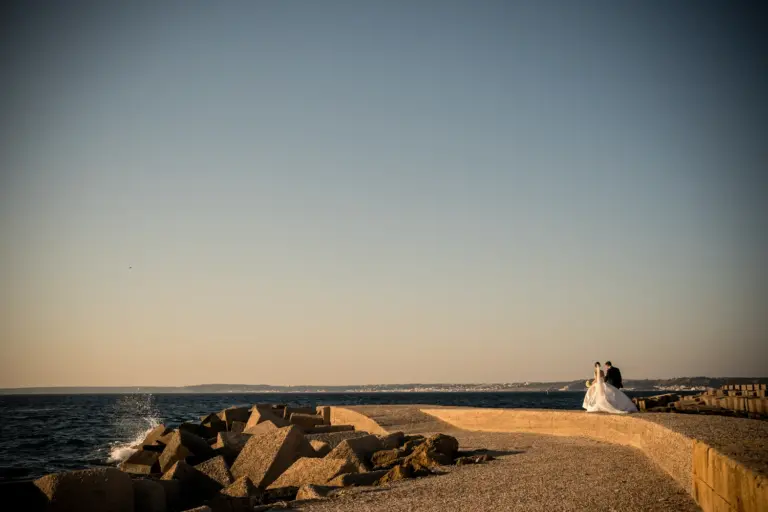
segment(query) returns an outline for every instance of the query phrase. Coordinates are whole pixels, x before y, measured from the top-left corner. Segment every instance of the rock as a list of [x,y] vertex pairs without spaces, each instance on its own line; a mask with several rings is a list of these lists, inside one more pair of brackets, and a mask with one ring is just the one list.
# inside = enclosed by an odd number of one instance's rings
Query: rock
[[287,502],[295,500],[298,492],[298,487],[284,487],[278,488],[267,489],[262,496],[262,502],[266,504],[269,503],[276,503]]
[[253,435],[257,435],[268,432],[277,430],[280,427],[271,420],[267,420],[262,422],[255,425],[248,427],[246,423],[246,429],[242,433]]
[[305,429],[310,429],[316,426],[323,424],[323,418],[314,414],[292,413],[289,420],[291,424],[297,425]]
[[378,480],[386,475],[389,471],[389,469],[385,469],[381,470],[377,470],[364,473],[348,473],[340,475],[328,482],[327,485],[332,486],[348,487],[351,486],[367,486],[374,485]]
[[327,443],[323,441],[317,440],[313,440],[309,443],[315,451],[317,457],[323,457],[328,454],[331,450],[331,446]]
[[425,443],[429,450],[446,455],[452,459],[458,451],[459,447],[459,444],[456,438],[443,434],[436,434],[426,439]]
[[407,455],[413,452],[416,447],[424,443],[426,441],[423,439],[414,439],[405,442],[401,449],[403,453]]
[[289,425],[288,421],[276,415],[270,406],[258,405],[251,408],[251,413],[246,423],[245,432],[249,432],[255,426],[266,421],[270,421],[279,428],[281,428]]
[[459,466],[463,465],[472,464],[477,464],[490,461],[495,459],[493,457],[487,454],[481,454],[483,455],[465,456],[459,457],[455,459],[455,465]]
[[228,467],[223,456],[217,456],[193,467],[205,475],[217,482],[223,487],[227,487],[233,483],[233,479]]
[[293,464],[276,480],[269,486],[273,488],[282,487],[300,486],[306,484],[311,484],[322,485],[326,483],[341,474],[357,472],[357,462],[338,458],[308,458],[304,457],[299,459]]
[[287,502],[277,502],[272,504],[256,506],[251,512],[269,512],[277,510],[288,510],[290,506]]
[[240,433],[244,432],[246,426],[246,422],[238,421],[233,421],[231,427],[230,432],[235,433]]
[[127,474],[115,468],[99,468],[50,474],[38,479],[34,483],[47,498],[49,502],[46,512],[73,512],[77,511],[100,512],[134,512],[134,492],[131,477]]
[[141,448],[145,448],[147,446],[156,446],[160,444],[163,444],[160,440],[168,434],[174,431],[162,424],[160,424],[151,430],[145,437],[141,444]]
[[148,479],[133,479],[134,501],[134,506],[136,511],[145,512],[166,512],[167,506],[165,491],[162,485],[156,481]]
[[377,481],[375,485],[383,485],[392,482],[413,477],[412,469],[410,465],[398,465],[391,469],[383,476]]
[[225,422],[228,430],[232,431],[232,424],[236,421],[246,423],[248,422],[251,415],[250,408],[248,407],[232,407],[225,409],[219,413],[220,418]]
[[330,426],[331,424],[331,406],[316,406],[316,414],[323,418],[323,425]]
[[247,475],[257,487],[264,489],[272,483],[287,469],[293,464],[303,451],[312,448],[304,437],[299,427],[288,426],[275,431],[253,436],[248,441],[234,462],[230,470],[233,477],[238,478]]
[[325,433],[346,432],[355,430],[354,426],[350,425],[320,425],[305,429],[306,434],[320,434]]
[[441,434],[436,434],[427,439],[424,443],[415,448],[412,454],[407,457],[406,462],[411,464],[416,468],[429,468],[441,465],[451,465],[458,450],[458,442],[454,437]]
[[221,494],[234,497],[250,497],[252,496],[261,497],[262,493],[252,482],[249,477],[245,476],[236,480],[230,485],[221,491],[220,492]]
[[335,458],[347,460],[354,462],[358,472],[364,472],[370,469],[369,465],[370,456],[381,448],[381,443],[378,437],[374,435],[366,435],[366,436],[349,439],[343,441],[332,450],[325,458]]
[[24,504],[24,512],[45,512],[48,503],[48,499],[32,480],[17,481],[0,481],[0,507],[5,507],[2,509],[14,510],[10,507],[16,504]]
[[396,464],[403,456],[402,452],[397,448],[395,449],[383,450],[375,452],[371,457],[371,465],[374,467],[390,467]]
[[195,468],[184,461],[178,461],[162,476],[161,480],[178,480],[181,484],[180,488],[181,500],[185,506],[189,507],[201,502],[214,496],[222,488],[221,484]]
[[185,430],[179,430],[174,433],[159,458],[160,468],[161,472],[166,473],[178,460],[184,460],[190,455],[202,458],[213,456],[213,450],[204,439]]
[[285,407],[283,410],[283,418],[288,420],[292,414],[296,413],[301,414],[316,415],[316,409],[311,408],[307,407]]
[[160,467],[159,460],[161,453],[139,449],[120,464],[120,469],[128,473],[144,475],[148,475],[154,473],[160,473]]
[[398,448],[405,443],[405,436],[403,432],[398,431],[387,435],[380,437],[381,442],[382,450],[389,450]]
[[324,486],[312,484],[305,484],[300,487],[295,498],[297,501],[304,500],[322,499],[328,496],[330,492],[337,488],[336,487]]

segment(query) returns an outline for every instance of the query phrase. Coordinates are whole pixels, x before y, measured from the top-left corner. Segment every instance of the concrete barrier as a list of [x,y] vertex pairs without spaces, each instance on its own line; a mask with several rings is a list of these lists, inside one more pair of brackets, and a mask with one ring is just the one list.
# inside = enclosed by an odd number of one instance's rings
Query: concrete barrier
[[691,494],[704,511],[755,512],[768,510],[768,480],[745,466],[721,453],[702,441],[687,436],[654,422],[643,419],[641,415],[609,415],[572,411],[514,409],[446,408],[425,408],[421,411],[456,427],[473,431],[500,432],[523,432],[549,435],[586,437],[601,441],[631,446],[639,449]]
[[354,426],[355,430],[363,431],[378,435],[385,435],[389,433],[386,429],[382,428],[377,422],[365,415],[353,410],[347,408],[335,407],[330,407],[330,421],[331,425],[350,425]]

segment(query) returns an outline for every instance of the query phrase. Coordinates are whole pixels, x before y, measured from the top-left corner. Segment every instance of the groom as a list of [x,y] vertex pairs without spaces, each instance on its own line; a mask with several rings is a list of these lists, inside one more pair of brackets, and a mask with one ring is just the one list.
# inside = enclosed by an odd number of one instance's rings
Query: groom
[[610,361],[607,361],[605,364],[606,371],[605,372],[605,379],[606,383],[610,384],[616,388],[623,388],[622,377],[619,368],[613,367]]

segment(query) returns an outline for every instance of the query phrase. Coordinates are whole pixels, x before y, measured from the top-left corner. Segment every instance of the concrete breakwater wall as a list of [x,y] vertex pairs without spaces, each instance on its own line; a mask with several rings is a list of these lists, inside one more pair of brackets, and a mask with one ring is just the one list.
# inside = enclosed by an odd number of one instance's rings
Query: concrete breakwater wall
[[[577,411],[461,408],[441,407],[420,409],[425,413],[461,429],[492,432],[518,432],[562,436],[582,436],[602,441],[635,447],[640,450],[689,492],[705,512],[716,511],[768,511],[768,479],[764,468],[768,465],[768,429],[761,421],[727,418],[697,417],[677,418],[673,415],[650,414],[624,415],[591,414]],[[739,456],[739,443],[752,448]]]

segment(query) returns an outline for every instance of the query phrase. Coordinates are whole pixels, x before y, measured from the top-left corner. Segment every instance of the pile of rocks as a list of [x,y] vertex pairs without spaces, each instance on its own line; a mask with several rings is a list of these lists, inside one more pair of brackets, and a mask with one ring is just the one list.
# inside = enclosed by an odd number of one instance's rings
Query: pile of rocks
[[315,410],[269,405],[257,405],[252,407],[234,407],[202,417],[199,423],[184,423],[174,430],[161,425],[152,430],[129,458],[117,468],[90,469],[48,475],[15,490],[16,499],[23,499],[25,504],[20,510],[119,512],[175,512],[180,511],[251,512],[283,506],[290,501],[331,497],[347,486],[383,485],[398,480],[436,474],[439,466],[473,464],[491,460],[490,456],[461,454],[456,438],[441,434],[428,437],[397,432],[382,437],[357,431],[350,425],[330,425],[330,407],[319,407]]
[[699,395],[682,397],[676,394],[668,394],[632,399],[640,410],[646,412],[668,412],[723,415],[737,417],[747,417],[755,419],[768,419],[768,402],[766,384],[729,384],[717,389],[710,389]]

